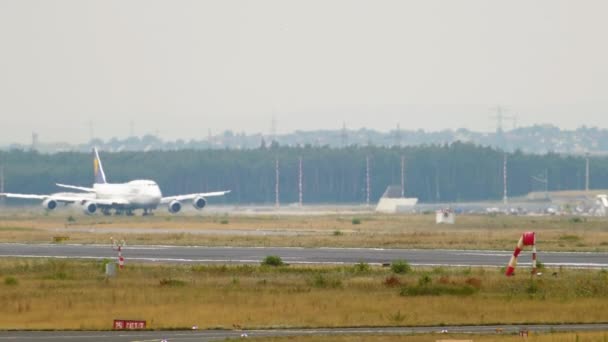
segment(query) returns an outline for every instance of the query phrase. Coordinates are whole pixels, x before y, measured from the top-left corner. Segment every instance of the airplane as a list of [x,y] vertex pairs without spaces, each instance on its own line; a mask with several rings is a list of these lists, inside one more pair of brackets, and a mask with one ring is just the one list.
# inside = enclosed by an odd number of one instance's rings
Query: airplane
[[160,205],[167,205],[168,211],[174,215],[182,209],[182,201],[191,200],[194,208],[200,210],[206,206],[208,197],[222,196],[228,194],[231,190],[202,193],[196,193],[164,197],[157,183],[151,180],[135,180],[125,183],[108,183],[102,165],[97,148],[94,148],[94,183],[92,188],[55,183],[60,187],[81,192],[64,192],[47,195],[4,193],[0,193],[0,197],[42,200],[42,206],[48,210],[54,210],[59,203],[69,204],[74,203],[80,205],[86,214],[93,214],[99,209],[105,215],[110,215],[113,208],[116,215],[126,214],[133,215],[133,210],[143,209],[143,215],[148,215]]

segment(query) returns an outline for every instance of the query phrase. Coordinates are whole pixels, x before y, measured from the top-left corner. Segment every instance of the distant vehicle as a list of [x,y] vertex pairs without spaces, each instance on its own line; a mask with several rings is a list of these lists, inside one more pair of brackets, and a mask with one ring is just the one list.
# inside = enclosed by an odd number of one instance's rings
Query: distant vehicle
[[104,215],[110,215],[113,208],[116,214],[123,214],[132,215],[134,210],[143,208],[143,215],[148,215],[160,205],[167,205],[169,213],[178,213],[182,208],[182,201],[191,200],[194,208],[201,210],[206,206],[208,197],[222,196],[230,192],[230,190],[204,193],[197,193],[173,196],[163,197],[160,189],[157,183],[151,180],[135,180],[125,183],[108,183],[96,148],[94,148],[94,170],[95,180],[92,188],[61,184],[55,184],[61,188],[83,191],[79,193],[57,193],[48,195],[1,193],[0,196],[9,198],[36,199],[42,200],[42,206],[49,211],[55,209],[59,203],[78,203],[86,214],[93,214],[99,209]]

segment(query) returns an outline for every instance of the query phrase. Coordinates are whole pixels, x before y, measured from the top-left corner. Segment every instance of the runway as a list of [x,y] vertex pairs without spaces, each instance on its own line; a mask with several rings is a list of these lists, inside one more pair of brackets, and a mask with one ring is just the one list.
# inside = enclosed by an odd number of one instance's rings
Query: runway
[[[216,247],[194,246],[134,246],[125,246],[122,253],[127,262],[203,263],[258,263],[268,255],[279,255],[287,264],[350,264],[362,262],[373,264],[385,264],[397,260],[407,260],[411,265],[428,266],[483,266],[498,267],[506,265],[512,252],[507,251],[406,249],[335,248],[258,247]],[[117,253],[108,245],[50,244],[28,244],[2,243],[0,247],[0,257],[39,258],[92,259],[115,258]],[[537,258],[547,266],[577,268],[608,268],[608,253],[580,252],[544,252],[540,251]],[[529,252],[521,252],[519,265],[530,265]]]
[[481,326],[443,326],[421,327],[390,327],[368,328],[331,328],[309,329],[279,329],[238,331],[234,330],[169,331],[135,331],[131,332],[117,331],[73,331],[69,332],[55,331],[18,331],[0,332],[0,340],[21,341],[40,341],[38,342],[65,340],[98,342],[97,341],[114,341],[127,342],[144,341],[148,342],[166,340],[171,342],[192,341],[216,341],[231,338],[240,338],[244,332],[249,337],[314,336],[341,335],[397,335],[431,333],[439,333],[443,330],[447,331],[446,338],[452,334],[496,334],[500,329],[502,334],[516,333],[523,328],[532,333],[546,332],[587,331],[608,331],[608,324],[569,324],[567,325],[503,325]]

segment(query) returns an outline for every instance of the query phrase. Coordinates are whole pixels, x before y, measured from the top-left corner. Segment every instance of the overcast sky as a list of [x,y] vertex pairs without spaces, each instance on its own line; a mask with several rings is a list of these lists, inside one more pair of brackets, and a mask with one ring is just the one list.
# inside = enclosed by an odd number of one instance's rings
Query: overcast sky
[[96,138],[128,137],[132,120],[136,135],[158,132],[165,139],[205,138],[209,129],[215,134],[225,130],[269,133],[274,114],[279,134],[295,130],[339,129],[344,121],[349,128],[365,127],[388,131],[399,122],[402,128],[436,130],[461,127],[485,131],[494,129],[490,108],[499,104],[508,107],[507,115],[518,115],[518,124],[551,123],[567,129],[584,125],[608,127],[608,1],[488,1],[377,1],[331,0],[309,1],[164,1],[152,0],[130,1],[54,1],[0,0],[0,143],[29,142],[34,130],[42,141],[84,142],[90,138],[89,122],[93,123]]

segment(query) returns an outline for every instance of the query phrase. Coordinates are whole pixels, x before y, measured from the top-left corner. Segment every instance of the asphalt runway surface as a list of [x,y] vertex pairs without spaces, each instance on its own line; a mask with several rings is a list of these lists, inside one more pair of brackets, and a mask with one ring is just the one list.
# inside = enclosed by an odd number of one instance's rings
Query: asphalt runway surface
[[[352,264],[362,262],[373,264],[385,264],[397,260],[407,260],[411,265],[430,266],[485,266],[498,267],[506,265],[512,253],[507,251],[471,250],[396,249],[344,248],[307,248],[285,247],[216,247],[194,246],[134,246],[124,246],[122,253],[127,262],[203,263],[258,263],[269,255],[279,255],[287,264]],[[0,248],[0,257],[42,258],[90,259],[116,258],[116,252],[108,245],[50,244],[35,244],[1,243]],[[555,267],[559,266],[574,268],[608,268],[608,253],[582,252],[544,252],[540,251],[537,258],[548,266]],[[519,265],[530,265],[531,258],[528,252],[522,252],[519,258]]]
[[331,328],[309,329],[281,329],[236,331],[238,330],[204,330],[182,331],[135,331],[131,332],[119,331],[73,331],[69,332],[55,331],[57,332],[47,331],[0,332],[0,341],[6,340],[15,341],[89,341],[93,342],[102,341],[128,341],[132,342],[139,341],[160,341],[164,339],[171,342],[186,341],[219,341],[230,338],[240,338],[243,333],[252,338],[258,337],[304,336],[353,335],[361,336],[370,335],[396,335],[430,333],[441,333],[447,331],[446,338],[453,334],[497,334],[500,329],[502,334],[517,333],[521,329],[525,329],[532,333],[546,332],[587,331],[608,331],[608,324],[574,324],[572,325],[508,325],[474,326],[392,327],[366,328]]

